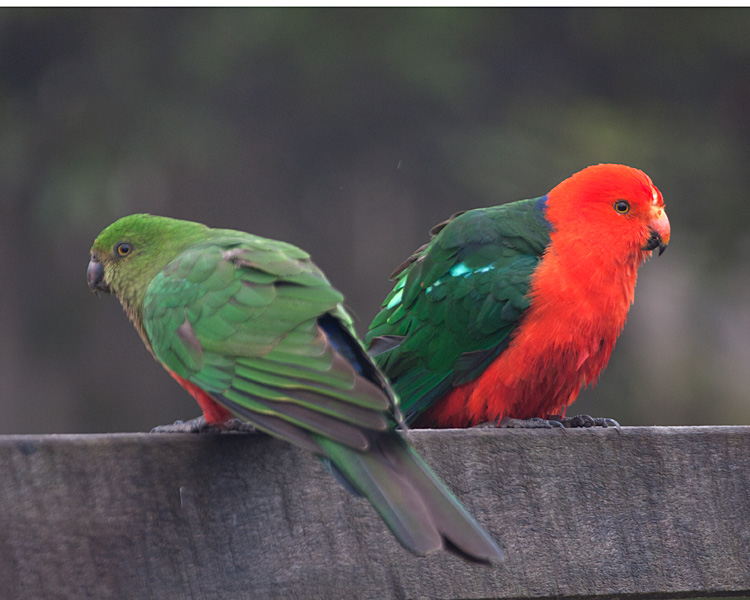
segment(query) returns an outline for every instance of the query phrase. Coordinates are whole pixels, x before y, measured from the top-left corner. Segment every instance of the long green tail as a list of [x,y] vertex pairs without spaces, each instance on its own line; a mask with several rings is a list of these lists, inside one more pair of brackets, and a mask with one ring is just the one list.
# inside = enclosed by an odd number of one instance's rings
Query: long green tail
[[496,564],[504,559],[498,546],[466,510],[431,469],[397,432],[387,432],[376,437],[372,449],[365,453],[356,451],[330,440],[318,437],[316,441],[323,447],[333,464],[358,492],[370,501],[400,542],[408,549],[418,555],[426,555],[445,548],[473,561]]

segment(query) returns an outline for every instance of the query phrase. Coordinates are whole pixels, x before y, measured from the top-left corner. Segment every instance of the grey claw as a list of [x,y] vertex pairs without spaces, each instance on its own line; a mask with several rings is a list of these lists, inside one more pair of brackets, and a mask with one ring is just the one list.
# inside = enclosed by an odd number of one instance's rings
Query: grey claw
[[613,419],[607,418],[595,418],[588,415],[576,415],[578,416],[564,418],[555,416],[550,418],[559,420],[566,428],[578,428],[601,427],[605,428],[610,427],[615,427],[621,433],[621,428],[618,422]]
[[564,432],[564,426],[561,421],[554,419],[545,419],[537,417],[534,417],[526,419],[519,419],[504,417],[496,426],[500,428],[511,428],[542,429],[561,428]]
[[187,421],[177,420],[172,424],[156,426],[157,427],[152,428],[150,433],[198,433],[219,430],[216,426],[208,424],[203,416],[198,417]]
[[222,433],[256,433],[257,429],[249,423],[236,418],[233,418],[224,423],[220,428]]
[[224,423],[219,424],[207,423],[203,415],[188,421],[177,420],[173,424],[157,426],[152,429],[150,433],[253,433],[257,430],[253,425],[235,418],[229,420]]

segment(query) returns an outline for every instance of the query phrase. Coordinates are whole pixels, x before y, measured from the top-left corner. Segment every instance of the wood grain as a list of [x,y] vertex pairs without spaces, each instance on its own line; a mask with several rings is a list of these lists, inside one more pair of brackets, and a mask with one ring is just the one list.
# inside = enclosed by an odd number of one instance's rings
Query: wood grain
[[366,501],[347,493],[311,455],[263,435],[144,434],[0,436],[0,599],[124,598],[173,599],[307,598],[579,598],[724,596],[750,593],[750,427],[623,428],[621,434],[612,429],[561,431],[475,429],[409,432],[415,446],[505,550],[506,563],[496,568],[473,565],[445,552],[421,559],[402,549]]

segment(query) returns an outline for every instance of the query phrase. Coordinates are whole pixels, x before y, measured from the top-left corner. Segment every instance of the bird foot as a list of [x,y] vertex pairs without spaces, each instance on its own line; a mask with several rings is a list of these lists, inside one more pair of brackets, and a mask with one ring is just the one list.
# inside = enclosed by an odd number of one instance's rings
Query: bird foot
[[621,428],[619,424],[616,420],[609,418],[595,418],[585,414],[571,417],[565,417],[554,415],[548,418],[555,420],[567,428],[612,427],[616,428],[621,433]]
[[545,419],[536,417],[525,419],[518,419],[506,417],[503,417],[499,423],[496,422],[478,425],[479,427],[488,426],[500,428],[514,428],[537,429],[565,428],[564,424],[555,418]]
[[172,424],[155,426],[150,433],[252,433],[256,432],[255,427],[248,423],[234,418],[220,424],[208,423],[203,415],[188,421],[177,420]]
[[581,415],[570,417],[564,417],[560,415],[551,415],[546,418],[535,417],[526,419],[520,419],[503,417],[499,423],[495,422],[490,422],[477,425],[477,427],[515,428],[536,429],[569,428],[610,427],[614,427],[621,433],[621,429],[619,423],[613,419],[607,418],[595,418],[588,415]]

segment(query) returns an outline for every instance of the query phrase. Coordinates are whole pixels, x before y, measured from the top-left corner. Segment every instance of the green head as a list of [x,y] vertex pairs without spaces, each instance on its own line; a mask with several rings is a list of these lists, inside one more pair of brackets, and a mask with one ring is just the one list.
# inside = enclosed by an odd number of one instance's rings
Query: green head
[[132,319],[139,317],[146,291],[151,281],[167,264],[188,247],[209,237],[210,229],[202,224],[146,214],[134,214],[120,219],[102,231],[96,239],[91,249],[91,259],[88,266],[87,275],[88,283],[93,292],[115,293]]

